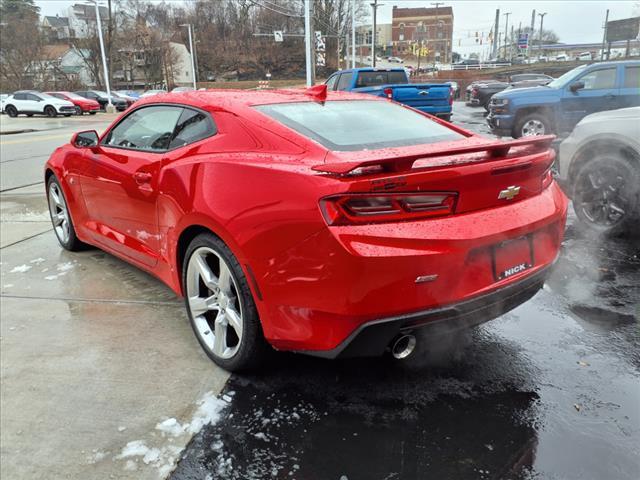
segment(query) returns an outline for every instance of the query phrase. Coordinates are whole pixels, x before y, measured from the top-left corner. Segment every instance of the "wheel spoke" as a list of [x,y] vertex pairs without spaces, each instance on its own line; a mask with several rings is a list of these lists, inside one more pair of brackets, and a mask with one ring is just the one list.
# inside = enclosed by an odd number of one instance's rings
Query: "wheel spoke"
[[62,205],[61,199],[56,188],[51,188],[50,191],[50,195],[54,203],[57,207],[62,208],[63,204]]
[[53,220],[54,226],[58,226],[62,224],[66,219],[65,215],[61,212],[58,213],[57,213],[53,216]]
[[242,338],[242,320],[240,314],[234,309],[229,306],[226,310],[225,315],[226,313],[226,318],[238,337],[238,338]]
[[227,294],[231,293],[231,274],[229,269],[227,265],[222,261],[220,261],[220,273],[218,281],[218,285],[221,291]]
[[208,311],[213,310],[218,310],[219,308],[216,295],[211,296],[206,298],[197,296],[189,297],[189,303],[191,310],[191,312],[194,317],[202,315]]
[[207,287],[213,290],[218,288],[217,280],[203,256],[198,255],[194,257],[197,270],[200,276],[204,282]]
[[223,357],[227,346],[226,343],[226,334],[227,326],[225,322],[224,324],[224,319],[223,315],[219,315],[215,322],[215,330],[214,334],[215,336],[213,346],[213,351],[217,356]]

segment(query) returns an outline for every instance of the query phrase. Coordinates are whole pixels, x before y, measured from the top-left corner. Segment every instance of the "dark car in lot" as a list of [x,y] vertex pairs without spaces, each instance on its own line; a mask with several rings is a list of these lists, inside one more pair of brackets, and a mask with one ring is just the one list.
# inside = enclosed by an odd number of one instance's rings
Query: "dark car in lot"
[[482,105],[488,113],[491,98],[497,93],[508,89],[525,88],[549,84],[554,78],[544,74],[529,73],[527,74],[519,74],[513,75],[509,78],[509,82],[505,82],[497,80],[493,80],[485,82],[474,82],[469,93],[468,103],[471,105]]
[[[109,102],[107,93],[102,91],[92,90],[87,90],[83,91],[79,91],[75,92],[77,94],[85,98],[97,101],[99,104],[102,111],[106,110],[106,106]],[[123,99],[115,97],[113,94],[111,97],[111,102],[118,111],[123,111],[127,109],[128,105],[127,101]]]
[[605,62],[582,65],[568,72],[544,86],[506,90],[495,94],[490,103],[490,113],[486,119],[494,135],[518,137],[570,132],[578,122],[587,115],[598,112],[640,105],[640,60],[629,61]]

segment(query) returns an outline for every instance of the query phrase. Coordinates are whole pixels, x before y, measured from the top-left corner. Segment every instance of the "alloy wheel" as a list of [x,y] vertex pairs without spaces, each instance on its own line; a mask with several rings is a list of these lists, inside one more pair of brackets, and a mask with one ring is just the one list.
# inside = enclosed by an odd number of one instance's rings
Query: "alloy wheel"
[[48,200],[50,213],[55,232],[61,243],[65,244],[69,242],[70,236],[70,224],[68,210],[64,197],[57,183],[53,182],[49,186]]
[[523,137],[528,136],[539,136],[545,134],[545,127],[543,123],[539,120],[535,119],[530,119],[523,124],[521,131]]
[[623,221],[627,212],[630,201],[625,195],[627,188],[625,175],[612,165],[602,165],[598,169],[585,173],[577,187],[579,194],[577,199],[578,207],[590,222],[605,227],[612,227]]
[[214,250],[208,247],[200,247],[194,251],[188,262],[186,276],[186,283],[187,303],[196,331],[203,344],[212,354],[221,359],[228,359],[234,356],[239,350],[243,336],[243,307],[239,297],[238,284],[230,268],[222,257]]

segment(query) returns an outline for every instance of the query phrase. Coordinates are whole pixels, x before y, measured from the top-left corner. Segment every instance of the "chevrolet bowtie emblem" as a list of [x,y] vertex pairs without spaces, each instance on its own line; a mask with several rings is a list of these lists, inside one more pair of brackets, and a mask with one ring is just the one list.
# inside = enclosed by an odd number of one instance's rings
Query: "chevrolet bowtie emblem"
[[501,191],[500,192],[498,196],[498,199],[505,199],[510,200],[512,199],[519,194],[520,190],[520,186],[509,186],[508,188]]

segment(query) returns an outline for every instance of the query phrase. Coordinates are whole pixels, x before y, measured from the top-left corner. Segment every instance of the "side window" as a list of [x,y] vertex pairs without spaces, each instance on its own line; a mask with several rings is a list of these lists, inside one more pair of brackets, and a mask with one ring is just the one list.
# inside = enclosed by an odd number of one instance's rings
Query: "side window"
[[194,110],[188,108],[184,108],[175,128],[173,139],[168,148],[175,148],[195,142],[216,134],[217,130],[210,116],[202,112]]
[[99,97],[95,94],[96,93],[91,92],[86,92],[86,94],[85,96],[90,99],[95,99]]
[[604,69],[593,71],[582,76],[579,80],[585,83],[584,90],[610,89],[615,87],[616,83],[616,68],[610,68],[608,69]]
[[155,152],[160,152],[168,150],[173,136],[174,129],[183,109],[179,107],[158,105],[141,108],[132,112],[113,128],[101,143],[106,146],[114,146],[123,148]]
[[350,86],[352,82],[353,74],[353,72],[349,72],[341,75],[339,81],[338,80],[337,90],[347,90]]
[[329,78],[326,83],[327,85],[327,90],[331,91],[335,90],[335,85],[339,75],[336,74]]
[[42,99],[38,96],[33,94],[27,94],[26,96],[26,100],[32,101],[36,101],[36,102],[41,100]]
[[625,67],[625,73],[624,88],[631,88],[640,89],[640,66],[634,66],[632,67]]
[[14,95],[14,99],[17,100],[26,100],[26,94],[22,93],[17,93]]

